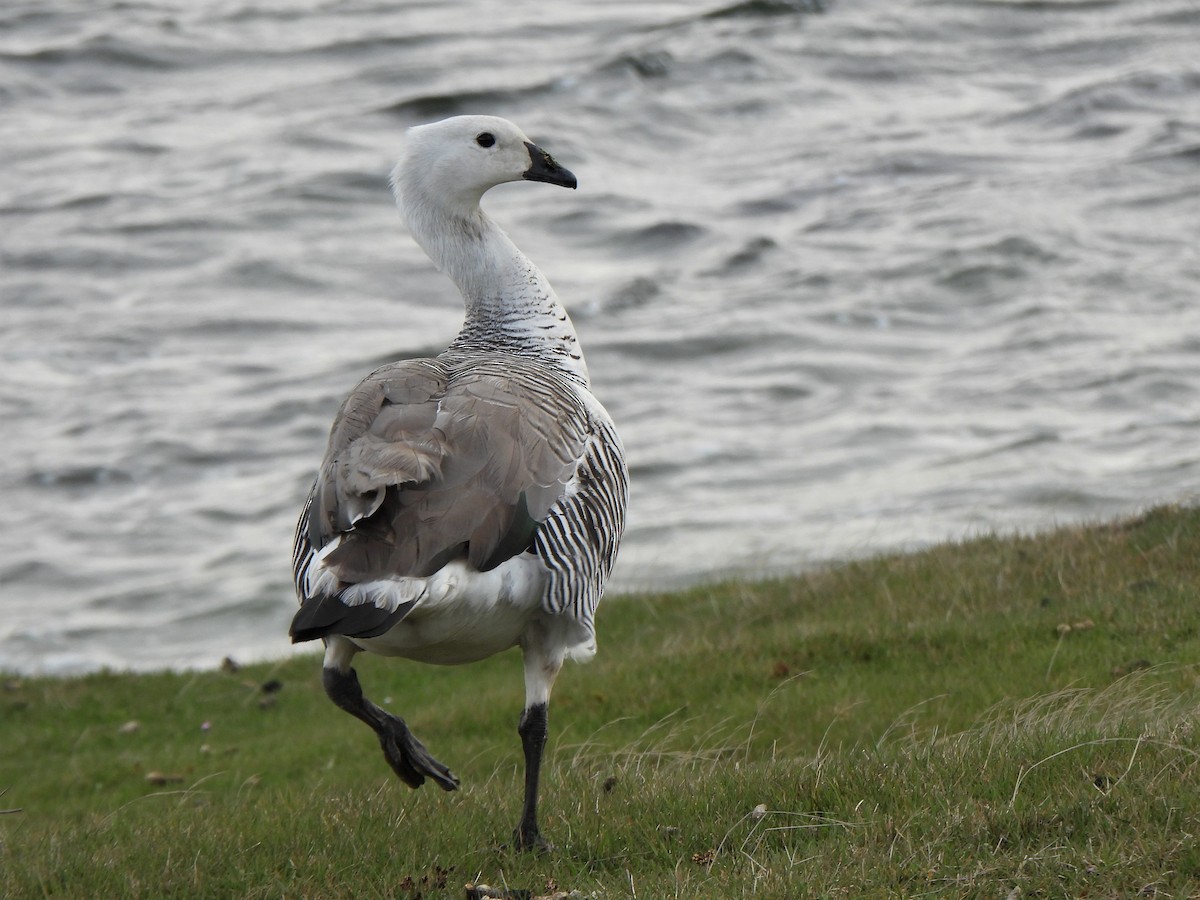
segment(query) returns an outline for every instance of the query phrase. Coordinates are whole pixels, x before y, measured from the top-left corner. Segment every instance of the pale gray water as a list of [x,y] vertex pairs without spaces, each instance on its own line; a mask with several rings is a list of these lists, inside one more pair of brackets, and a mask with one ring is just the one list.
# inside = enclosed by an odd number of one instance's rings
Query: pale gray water
[[621,426],[633,470],[631,524],[617,572],[618,588],[768,571],[993,530],[1027,529],[1133,511],[1153,502],[1194,499],[1199,471],[1200,310],[1200,7],[1192,0],[1121,2],[787,2],[426,3],[11,0],[0,9],[0,271],[4,512],[0,520],[0,669],[63,672],[106,666],[200,665],[287,653],[290,531],[341,395],[379,362],[441,349],[461,317],[456,295],[402,232],[385,181],[404,126],[466,111],[508,115],[580,177],[579,191],[513,184],[488,195],[490,211],[547,273],[577,321],[597,391]]

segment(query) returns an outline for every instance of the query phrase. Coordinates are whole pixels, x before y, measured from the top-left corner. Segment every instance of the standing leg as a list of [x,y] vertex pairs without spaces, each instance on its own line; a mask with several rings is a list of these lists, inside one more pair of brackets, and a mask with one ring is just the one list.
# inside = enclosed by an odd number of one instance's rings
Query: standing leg
[[332,636],[326,639],[326,650],[323,671],[323,685],[328,696],[339,707],[367,724],[376,732],[386,759],[398,776],[412,788],[421,787],[427,775],[448,792],[458,787],[458,781],[447,768],[432,757],[421,743],[412,734],[402,719],[383,710],[364,696],[355,671],[349,664],[358,650],[351,642],[340,636]]
[[526,702],[518,726],[525,758],[525,776],[523,809],[520,821],[514,832],[514,844],[517,849],[546,852],[554,848],[541,835],[537,819],[537,812],[540,774],[544,748],[547,739],[548,703],[553,684],[562,666],[562,657],[547,655],[541,647],[531,642],[523,645],[525,670]]

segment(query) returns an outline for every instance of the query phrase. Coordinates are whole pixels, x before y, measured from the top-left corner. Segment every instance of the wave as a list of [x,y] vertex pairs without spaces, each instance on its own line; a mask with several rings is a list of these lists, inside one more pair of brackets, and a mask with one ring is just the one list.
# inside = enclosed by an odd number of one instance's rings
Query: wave
[[725,19],[773,17],[791,15],[824,13],[831,6],[831,0],[744,0],[744,1],[712,10],[702,14],[702,19]]

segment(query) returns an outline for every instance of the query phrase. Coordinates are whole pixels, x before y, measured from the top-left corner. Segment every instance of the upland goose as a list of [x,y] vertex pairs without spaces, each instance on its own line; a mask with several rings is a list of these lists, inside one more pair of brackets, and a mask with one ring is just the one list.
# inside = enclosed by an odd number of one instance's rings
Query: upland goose
[[574,327],[545,277],[480,208],[481,195],[497,184],[525,180],[576,188],[576,178],[505,119],[465,115],[409,129],[402,159],[391,174],[397,203],[414,239],[462,292],[466,318],[458,335],[439,356],[391,363],[369,374],[345,399],[333,423],[326,453],[296,529],[292,570],[301,605],[290,626],[292,641],[324,640],[323,685],[332,702],[372,727],[395,774],[414,789],[429,778],[446,791],[456,789],[459,780],[415,738],[402,720],[365,698],[351,661],[360,650],[449,666],[477,661],[517,645],[523,652],[526,700],[517,726],[525,758],[524,804],[512,841],[520,849],[546,849],[537,818],[538,786],[551,689],[565,659],[588,659],[596,650],[594,615],[623,533],[628,481],[623,449],[609,415],[593,395]]

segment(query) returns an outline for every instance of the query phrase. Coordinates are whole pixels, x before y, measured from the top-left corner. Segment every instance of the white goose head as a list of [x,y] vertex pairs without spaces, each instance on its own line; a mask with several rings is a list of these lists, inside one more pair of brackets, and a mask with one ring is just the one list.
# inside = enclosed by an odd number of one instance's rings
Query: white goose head
[[532,142],[515,124],[503,118],[488,116],[460,116],[408,129],[405,152],[392,173],[392,183],[398,204],[411,225],[414,214],[424,212],[416,207],[434,203],[452,216],[470,216],[477,207],[483,194],[496,185],[520,180],[539,181],[571,188],[578,186],[575,176],[555,162],[551,156]]

